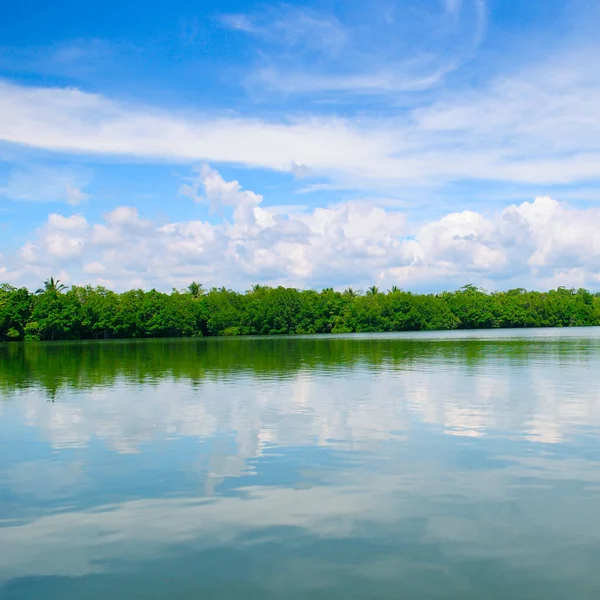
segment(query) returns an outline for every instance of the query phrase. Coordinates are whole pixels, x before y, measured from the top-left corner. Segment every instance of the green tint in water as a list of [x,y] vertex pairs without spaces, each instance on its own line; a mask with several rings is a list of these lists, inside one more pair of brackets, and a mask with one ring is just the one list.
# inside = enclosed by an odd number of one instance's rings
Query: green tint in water
[[349,598],[474,600],[487,599],[597,599],[600,589],[600,331],[591,329],[399,335],[98,343],[0,345],[0,596],[4,599],[85,600],[126,599],[326,599]]

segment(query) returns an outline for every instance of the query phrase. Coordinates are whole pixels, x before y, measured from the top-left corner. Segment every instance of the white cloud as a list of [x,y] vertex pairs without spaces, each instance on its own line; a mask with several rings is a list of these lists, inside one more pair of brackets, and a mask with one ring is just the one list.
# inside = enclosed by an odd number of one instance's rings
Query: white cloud
[[299,180],[307,178],[314,176],[314,172],[310,168],[305,165],[299,164],[293,162],[291,166],[291,171],[295,178]]
[[63,231],[68,231],[85,230],[88,226],[86,219],[81,215],[74,215],[67,217],[54,213],[49,215],[48,220],[48,226],[52,229]]
[[406,247],[414,257],[411,268],[393,270],[399,276],[416,276],[414,267],[429,266],[455,276],[484,278],[499,283],[503,281],[522,281],[521,285],[551,287],[562,285],[586,285],[593,288],[597,287],[600,273],[600,235],[593,224],[600,218],[600,208],[576,209],[546,197],[539,197],[533,201],[511,206],[491,218],[469,211],[447,215],[438,221],[424,225],[417,234],[417,238]]
[[83,271],[86,273],[98,275],[104,273],[106,269],[102,263],[98,262],[94,262],[83,265]]
[[291,210],[285,215],[261,206],[262,196],[242,188],[238,181],[225,181],[218,172],[205,165],[194,182],[194,194],[232,213],[218,224],[197,220],[156,224],[140,216],[138,209],[122,206],[104,215],[102,222],[89,223],[83,215],[63,216],[51,213],[46,224],[38,230],[37,237],[22,248],[19,261],[13,257],[12,273],[22,273],[33,286],[32,277],[69,265],[70,278],[87,282],[94,274],[122,289],[137,285],[167,289],[198,279],[207,285],[227,284],[242,289],[256,281],[302,287],[313,286],[364,287],[373,283],[435,289],[473,282],[493,288],[512,286],[543,287],[574,284],[595,288],[600,282],[600,236],[595,225],[600,219],[600,208],[575,208],[543,196],[488,216],[472,211],[452,213],[414,228],[402,212],[365,201],[347,201],[324,208]]
[[298,52],[308,48],[320,52],[331,54],[344,48],[349,43],[349,31],[334,15],[321,12],[304,7],[300,8],[284,5],[268,7],[263,13],[252,15],[238,13],[223,15],[220,19],[223,25],[231,29],[250,34],[266,42],[280,47],[293,48]]
[[78,205],[87,200],[91,196],[78,188],[68,185],[66,191],[67,203],[68,203],[74,206]]
[[486,5],[484,0],[448,1],[445,8],[434,3],[427,7],[421,5],[416,18],[414,8],[377,0],[363,3],[359,0],[350,6],[340,5],[335,12],[311,10],[305,7],[273,6],[259,13],[249,15],[237,14],[223,16],[223,24],[236,31],[252,36],[259,44],[256,68],[248,79],[251,84],[286,93],[317,93],[344,92],[348,94],[374,93],[423,90],[438,84],[449,74],[471,58],[482,39],[486,24]]
[[249,33],[253,33],[257,31],[256,27],[248,16],[243,14],[228,14],[221,16],[220,20],[225,26],[234,30],[241,31]]
[[[334,188],[399,190],[475,179],[548,186],[600,179],[600,117],[596,108],[600,103],[600,70],[593,65],[582,69],[582,55],[575,53],[496,78],[479,90],[462,90],[406,110],[393,112],[384,119],[368,115],[358,119],[306,115],[268,120],[170,113],[143,106],[120,104],[105,97],[74,89],[32,88],[0,82],[0,140],[61,152],[73,152],[150,158],[161,161],[181,161],[210,160],[327,178]],[[181,192],[197,200],[197,184],[192,181],[182,186]],[[71,181],[71,188],[82,191],[82,185]],[[66,184],[61,193],[66,196]]]
[[190,160],[207,158],[218,161],[235,162],[285,171],[290,171],[294,163],[332,170],[344,164],[360,172],[365,170],[365,156],[382,157],[390,136],[385,132],[362,132],[351,124],[335,118],[301,120],[285,123],[268,123],[250,119],[186,118],[140,107],[120,105],[102,96],[73,89],[43,88],[28,88],[0,82],[0,140],[60,151],[142,156],[165,160]]
[[[258,195],[251,191],[243,191],[241,186],[238,181],[225,182],[217,171],[205,164],[194,170],[198,173],[197,177],[191,179],[191,183],[180,186],[179,193],[192,199],[197,202],[207,201],[213,210],[228,206],[257,205],[262,202],[262,196]],[[199,195],[199,190],[202,186],[204,190],[204,196]]]
[[36,241],[27,243],[22,249],[20,255],[23,261],[31,266],[50,266],[57,262],[61,264],[65,261],[80,257],[86,245],[86,235],[89,228],[87,221],[83,215],[75,215],[67,217],[54,213],[49,215],[47,223],[39,229]]

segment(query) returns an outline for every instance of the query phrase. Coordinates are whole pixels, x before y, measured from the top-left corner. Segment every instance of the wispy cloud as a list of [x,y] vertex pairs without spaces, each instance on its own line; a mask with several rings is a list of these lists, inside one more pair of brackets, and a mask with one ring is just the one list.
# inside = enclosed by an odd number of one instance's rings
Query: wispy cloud
[[459,12],[461,8],[462,4],[462,0],[445,0],[445,4],[446,12],[451,14],[455,14]]
[[114,69],[125,56],[130,56],[140,51],[131,45],[106,40],[99,38],[77,38],[48,45],[28,46],[0,47],[0,67],[14,73],[34,73],[64,77],[68,80],[86,78],[94,73],[105,72],[110,69]]
[[103,96],[65,88],[33,88],[0,82],[0,140],[59,152],[102,154],[125,157],[145,157],[161,161],[197,161],[226,162],[295,173],[299,164],[332,184],[369,190],[476,179],[551,185],[600,179],[600,69],[582,62],[584,54],[574,53],[498,76],[483,88],[450,93],[418,107],[381,118],[374,115],[360,119],[285,115],[271,119],[221,117],[210,114],[179,114],[141,105],[121,104]]
[[219,19],[223,25],[233,30],[249,33],[263,34],[267,31],[255,25],[252,19],[248,15],[233,13],[231,14],[222,15]]
[[90,174],[87,169],[63,167],[29,166],[27,167],[14,169],[9,173],[5,184],[0,183],[0,196],[16,201],[39,202],[65,202],[72,205],[78,205],[91,197],[83,189],[89,184]]
[[418,9],[410,3],[400,6],[378,1],[365,6],[361,3],[350,8],[341,8],[336,15],[285,6],[268,9],[262,13],[225,15],[222,21],[227,27],[252,36],[257,42],[256,67],[248,82],[286,93],[346,92],[368,94],[396,91],[418,91],[437,85],[447,75],[472,57],[483,38],[486,24],[486,5],[484,0],[448,1],[445,8],[435,4],[428,10]]
[[231,29],[249,34],[273,46],[304,51],[333,52],[340,50],[350,43],[349,31],[335,16],[306,8],[300,8],[283,5],[267,9],[263,12],[254,15],[246,14],[233,14],[223,15],[220,19],[222,24]]

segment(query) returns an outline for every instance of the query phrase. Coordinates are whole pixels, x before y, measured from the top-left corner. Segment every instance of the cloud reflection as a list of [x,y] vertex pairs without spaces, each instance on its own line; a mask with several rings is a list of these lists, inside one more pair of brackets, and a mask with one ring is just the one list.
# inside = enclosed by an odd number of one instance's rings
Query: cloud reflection
[[[404,591],[413,593],[428,577],[413,581],[414,573],[437,573],[456,594],[464,592],[470,563],[484,557],[512,573],[538,579],[556,553],[570,554],[578,569],[564,566],[542,577],[586,587],[585,571],[593,569],[587,547],[600,547],[600,524],[589,516],[596,510],[600,479],[594,448],[600,423],[600,335],[588,330],[584,339],[560,334],[548,339],[464,339],[455,334],[411,340],[391,336],[300,339],[180,342],[148,344],[47,346],[19,362],[30,365],[3,392],[0,432],[17,441],[0,463],[0,498],[3,508],[0,519],[0,584],[33,577],[105,575],[138,564],[161,564],[182,552],[205,564],[216,550],[243,556],[280,544],[265,569],[273,575],[260,583],[264,593],[281,594],[285,585],[310,585],[291,576],[298,566],[291,549],[307,548],[303,564],[315,589],[335,585],[345,577],[392,587],[405,572]],[[335,553],[317,558],[329,543],[373,550],[350,569]],[[58,379],[47,368],[54,355],[62,358]]]

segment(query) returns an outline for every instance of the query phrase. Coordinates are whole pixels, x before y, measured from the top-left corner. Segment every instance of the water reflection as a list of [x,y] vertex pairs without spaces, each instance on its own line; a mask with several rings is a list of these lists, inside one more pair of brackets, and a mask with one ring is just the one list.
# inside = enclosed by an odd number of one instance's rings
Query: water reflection
[[[254,597],[396,597],[404,593],[426,598],[591,598],[595,588],[595,563],[600,554],[600,521],[596,518],[600,487],[598,436],[600,423],[600,336],[594,329],[562,332],[485,334],[399,337],[394,336],[290,339],[167,341],[138,343],[0,345],[0,581],[9,597],[91,598],[119,590],[118,597]],[[172,588],[162,586],[170,576]]]

